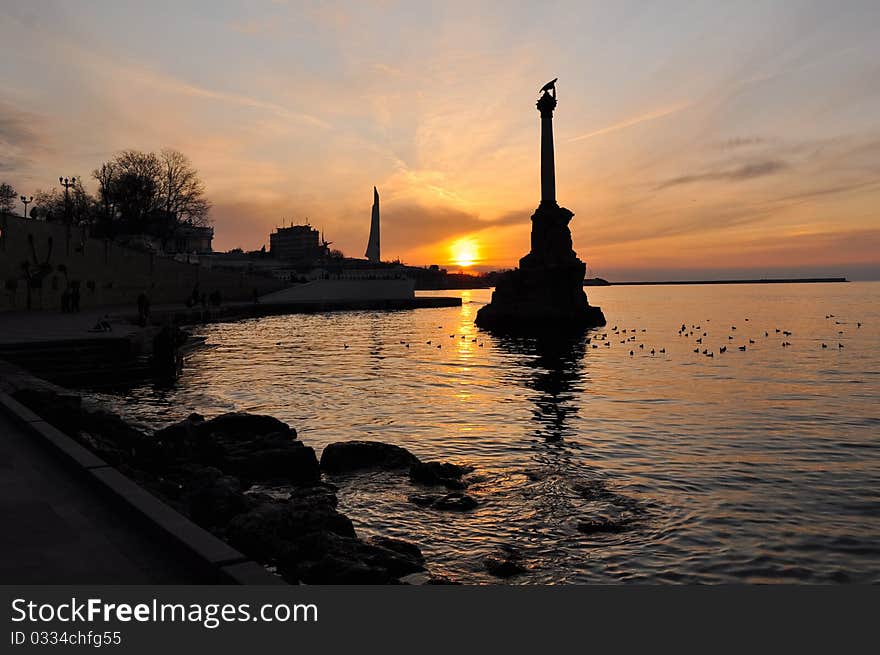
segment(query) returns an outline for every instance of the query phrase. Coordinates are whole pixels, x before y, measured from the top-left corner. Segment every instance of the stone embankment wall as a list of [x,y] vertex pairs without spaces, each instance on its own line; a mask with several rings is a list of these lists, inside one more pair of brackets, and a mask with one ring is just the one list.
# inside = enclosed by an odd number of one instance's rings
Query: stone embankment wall
[[255,290],[261,295],[284,288],[288,284],[275,278],[239,272],[211,269],[124,247],[109,240],[89,237],[88,228],[44,222],[8,215],[0,215],[0,311],[31,309],[59,310],[61,306],[61,295],[66,288],[79,287],[81,308],[111,305],[135,305],[140,292],[147,292],[152,304],[183,302],[196,286],[206,294],[219,290],[224,300],[250,300]]

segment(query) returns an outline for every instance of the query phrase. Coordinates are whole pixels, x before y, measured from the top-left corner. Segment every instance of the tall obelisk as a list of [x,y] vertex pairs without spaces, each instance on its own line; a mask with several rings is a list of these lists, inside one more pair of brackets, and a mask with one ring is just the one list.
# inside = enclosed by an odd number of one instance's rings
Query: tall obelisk
[[380,262],[380,224],[379,201],[379,193],[374,185],[374,199],[372,209],[372,214],[370,234],[365,256],[371,262]]
[[520,267],[501,276],[492,295],[492,301],[478,311],[475,322],[479,327],[504,332],[536,332],[564,329],[580,329],[605,325],[605,318],[600,308],[589,305],[583,286],[586,264],[578,258],[572,247],[571,233],[568,225],[574,213],[556,203],[555,166],[552,118],[557,104],[555,79],[541,89],[541,95],[536,105],[541,117],[541,202],[531,218],[532,223],[530,252],[520,259]]
[[544,92],[536,105],[540,112],[541,122],[541,204],[556,206],[555,171],[555,164],[552,119],[557,102],[555,95],[555,86],[553,86],[554,94]]

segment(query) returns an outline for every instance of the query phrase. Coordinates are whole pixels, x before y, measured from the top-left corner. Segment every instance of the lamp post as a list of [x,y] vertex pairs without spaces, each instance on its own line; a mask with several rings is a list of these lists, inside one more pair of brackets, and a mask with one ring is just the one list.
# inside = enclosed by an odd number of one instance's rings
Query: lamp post
[[24,206],[24,210],[23,215],[26,219],[28,217],[27,210],[27,205],[31,203],[34,198],[33,196],[27,197],[23,195],[19,197]]
[[59,182],[65,189],[65,221],[70,224],[69,193],[69,188],[75,186],[76,182],[76,178],[74,177],[66,178],[68,177],[59,177]]

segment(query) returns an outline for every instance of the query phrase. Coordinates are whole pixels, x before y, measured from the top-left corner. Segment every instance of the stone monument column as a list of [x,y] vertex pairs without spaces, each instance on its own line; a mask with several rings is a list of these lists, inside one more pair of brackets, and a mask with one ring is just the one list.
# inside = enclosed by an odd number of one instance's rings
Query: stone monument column
[[495,331],[528,333],[589,328],[605,325],[605,318],[600,308],[589,305],[583,286],[586,269],[586,264],[578,258],[573,249],[569,222],[574,215],[571,211],[557,204],[555,188],[555,164],[552,120],[556,102],[555,79],[540,89],[541,95],[536,105],[541,117],[541,202],[531,218],[531,251],[520,259],[520,267],[501,276],[493,293],[491,302],[478,311],[475,321],[479,327]]
[[545,91],[537,103],[537,107],[540,112],[541,124],[541,204],[556,205],[555,172],[555,164],[552,121],[553,113],[557,103],[555,96],[555,86],[553,95]]

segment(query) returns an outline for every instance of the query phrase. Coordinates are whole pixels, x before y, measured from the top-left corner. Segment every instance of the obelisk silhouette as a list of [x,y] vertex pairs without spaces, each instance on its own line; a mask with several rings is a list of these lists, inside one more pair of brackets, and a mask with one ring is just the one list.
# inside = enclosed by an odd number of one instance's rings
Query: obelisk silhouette
[[374,185],[374,197],[372,209],[372,214],[370,234],[365,256],[371,262],[380,262],[380,224],[379,193]]

